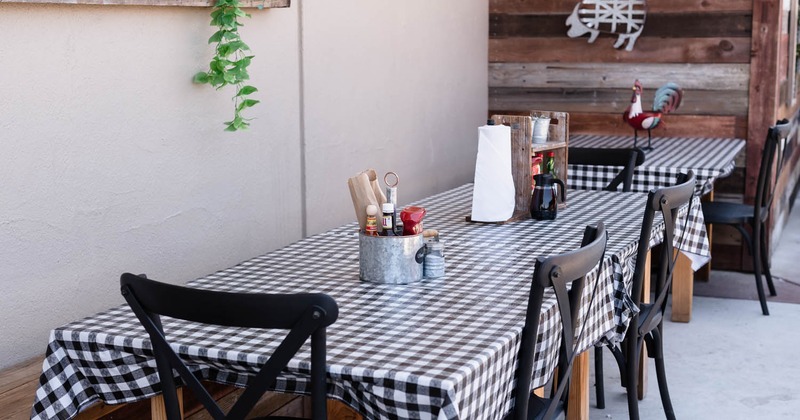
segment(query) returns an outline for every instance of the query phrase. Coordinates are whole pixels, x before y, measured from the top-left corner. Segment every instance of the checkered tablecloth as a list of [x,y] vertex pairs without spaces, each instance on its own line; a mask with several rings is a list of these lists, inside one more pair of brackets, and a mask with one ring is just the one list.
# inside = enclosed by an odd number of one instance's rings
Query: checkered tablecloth
[[[730,175],[734,168],[734,159],[745,146],[745,140],[739,139],[670,137],[653,137],[652,142],[653,150],[645,150],[646,158],[644,163],[635,169],[633,180],[632,191],[647,192],[651,189],[674,185],[677,174],[691,170],[697,175],[699,193],[705,194],[712,190],[714,179]],[[607,167],[592,165],[568,165],[568,179],[570,188],[595,190],[605,188],[623,167]],[[572,135],[569,141],[569,147],[624,148],[633,147],[633,136]],[[645,146],[648,142],[646,138],[638,142],[639,147]]]
[[[613,296],[625,290],[632,274],[628,263],[635,253],[645,201],[645,194],[571,190],[567,208],[553,221],[526,221],[503,225],[473,224],[463,220],[470,213],[472,185],[468,184],[418,202],[429,210],[424,226],[438,229],[445,243],[446,277],[407,285],[376,285],[358,280],[358,242],[355,223],[334,229],[188,283],[194,287],[226,291],[279,293],[324,292],[335,298],[340,307],[340,317],[328,330],[328,396],[342,400],[368,418],[501,419],[512,405],[513,378],[534,258],[563,252],[578,248],[585,225],[603,220],[610,235],[605,259],[591,277],[582,299],[588,303],[581,317],[579,347],[583,351],[614,330],[621,314]],[[110,404],[146,399],[160,391],[149,339],[128,307],[123,305],[52,330],[31,418],[69,418],[98,399]],[[215,382],[243,385],[275,348],[279,335],[269,331],[200,325],[164,317],[164,327],[177,352],[192,363],[201,376]],[[556,364],[561,329],[553,295],[545,301],[540,320],[533,387],[545,385]],[[275,387],[279,391],[306,394],[310,351],[306,347],[290,364]],[[690,236],[703,226],[686,225]],[[704,243],[695,237],[691,243]]]

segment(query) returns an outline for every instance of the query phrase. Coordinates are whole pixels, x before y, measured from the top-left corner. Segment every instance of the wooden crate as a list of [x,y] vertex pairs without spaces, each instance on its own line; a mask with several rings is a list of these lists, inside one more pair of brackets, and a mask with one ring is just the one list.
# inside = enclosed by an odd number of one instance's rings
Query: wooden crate
[[[555,164],[558,175],[567,185],[568,175],[567,168],[569,129],[569,113],[560,112],[533,110],[521,115],[494,115],[490,118],[497,125],[503,124],[511,127],[512,172],[515,188],[515,207],[514,212],[508,222],[526,219],[530,218],[531,180],[531,159],[533,153],[552,151],[555,153]],[[542,144],[532,144],[532,119],[533,115],[551,117],[547,143]],[[560,208],[565,207],[565,202]]]

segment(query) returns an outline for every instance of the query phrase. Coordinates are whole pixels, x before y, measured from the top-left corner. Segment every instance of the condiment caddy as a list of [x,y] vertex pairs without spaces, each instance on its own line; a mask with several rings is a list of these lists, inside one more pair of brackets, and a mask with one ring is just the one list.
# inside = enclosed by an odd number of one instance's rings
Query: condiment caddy
[[377,177],[375,171],[370,169],[349,179],[348,183],[359,223],[359,275],[361,280],[377,283],[390,284],[403,284],[421,281],[424,277],[435,278],[444,276],[444,261],[443,242],[439,241],[438,232],[431,230],[423,231],[423,220],[426,214],[425,207],[411,206],[400,209],[397,205],[397,196],[399,177],[395,172],[389,172],[384,177],[386,195],[376,193],[372,183]]

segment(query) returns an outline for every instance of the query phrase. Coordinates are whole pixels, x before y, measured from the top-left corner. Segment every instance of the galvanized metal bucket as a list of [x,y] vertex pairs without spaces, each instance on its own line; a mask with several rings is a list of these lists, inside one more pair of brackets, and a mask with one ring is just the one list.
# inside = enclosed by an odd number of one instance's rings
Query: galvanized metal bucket
[[370,236],[359,233],[359,255],[360,279],[369,282],[387,284],[406,284],[423,280],[423,265],[425,254],[423,234],[403,236]]

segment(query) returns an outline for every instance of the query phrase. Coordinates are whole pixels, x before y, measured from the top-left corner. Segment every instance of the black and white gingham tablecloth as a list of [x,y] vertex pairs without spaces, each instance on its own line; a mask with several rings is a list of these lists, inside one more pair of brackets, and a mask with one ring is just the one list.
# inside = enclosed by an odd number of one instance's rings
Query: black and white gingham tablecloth
[[[358,280],[358,242],[355,223],[334,229],[188,283],[194,287],[226,291],[283,293],[324,292],[337,299],[341,316],[328,330],[328,396],[342,400],[368,418],[500,419],[511,409],[515,364],[535,257],[559,253],[578,248],[585,225],[603,221],[610,235],[605,259],[591,277],[582,299],[592,305],[584,310],[579,346],[582,351],[617,330],[625,306],[614,299],[629,287],[646,194],[593,191],[570,191],[568,206],[555,221],[526,221],[503,225],[465,223],[464,218],[471,210],[471,183],[418,202],[428,210],[425,227],[438,229],[445,243],[446,277],[407,285],[376,285]],[[52,330],[31,417],[36,419],[69,418],[99,399],[111,404],[143,400],[159,392],[156,369],[148,337],[126,304]],[[193,363],[202,377],[221,383],[243,385],[276,347],[279,334],[258,330],[199,325],[164,317],[166,334],[180,355]],[[533,387],[545,385],[556,363],[560,328],[554,296],[548,297],[541,315]],[[275,387],[279,392],[306,393],[310,354],[307,346],[292,362]],[[675,239],[685,251],[709,254],[702,217],[694,217],[700,210],[692,205],[684,234]],[[654,237],[651,244],[660,243],[661,237]]]
[[[645,150],[646,158],[644,163],[635,169],[633,180],[632,191],[647,192],[651,189],[674,185],[677,174],[691,170],[696,174],[700,193],[705,194],[712,190],[714,179],[730,175],[734,168],[734,159],[745,146],[745,140],[739,139],[669,137],[652,137],[653,150]],[[596,190],[603,189],[618,174],[622,167],[605,167],[593,165],[569,165],[568,179],[570,188]],[[571,135],[569,142],[569,147],[624,148],[633,147],[633,136],[579,135]],[[638,142],[639,147],[646,146],[647,139],[645,135]]]

